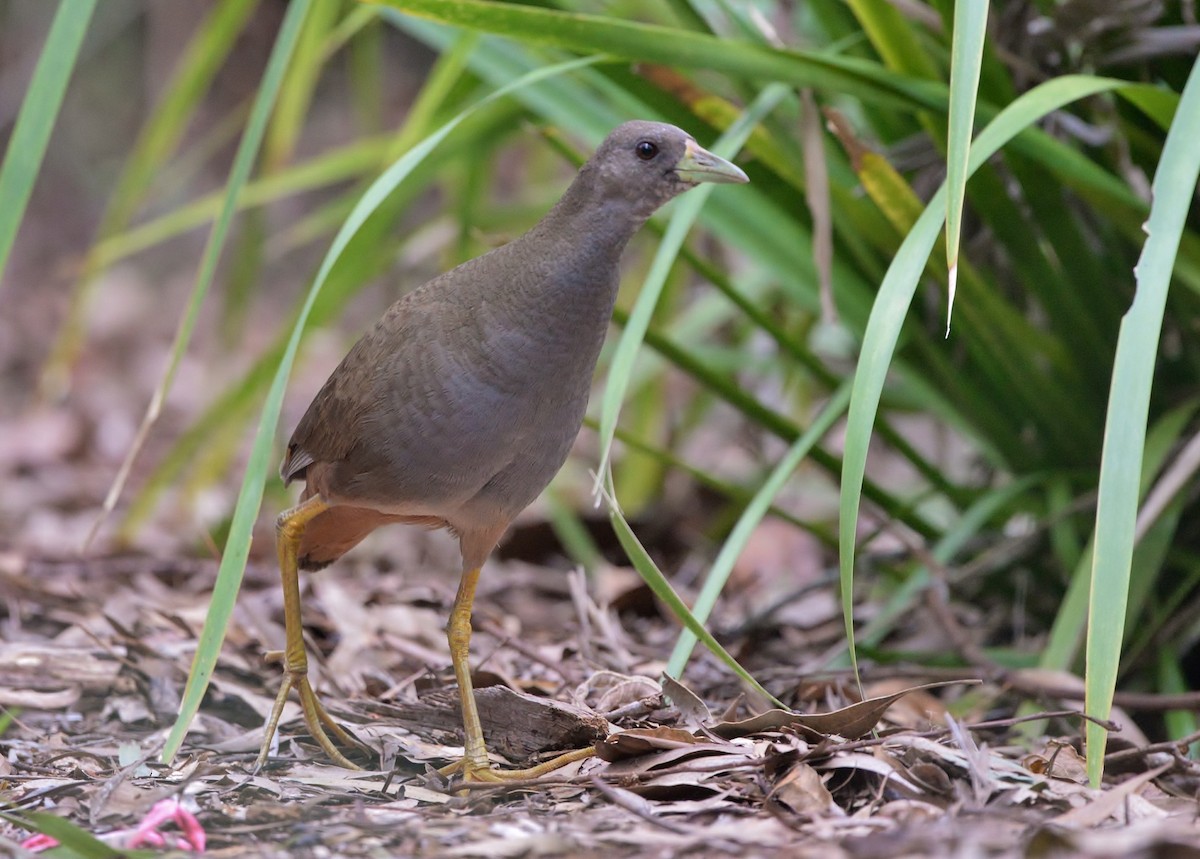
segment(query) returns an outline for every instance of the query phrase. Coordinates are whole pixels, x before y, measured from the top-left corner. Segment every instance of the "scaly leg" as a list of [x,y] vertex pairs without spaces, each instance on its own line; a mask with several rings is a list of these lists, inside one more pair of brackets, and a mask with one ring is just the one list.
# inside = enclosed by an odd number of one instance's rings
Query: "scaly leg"
[[575,761],[594,755],[593,747],[566,753],[551,760],[525,769],[500,771],[493,769],[489,761],[474,695],[469,663],[469,645],[471,634],[471,615],[475,592],[481,569],[476,567],[464,572],[450,615],[448,626],[448,638],[454,670],[459,687],[464,730],[464,755],[461,760],[439,770],[442,775],[461,773],[464,781],[495,782],[535,778]]
[[275,733],[290,690],[294,688],[298,691],[307,730],[336,765],[351,769],[361,769],[341,754],[325,732],[326,727],[345,744],[364,747],[332,718],[321,704],[312,688],[307,676],[308,668],[303,636],[299,582],[298,555],[306,524],[329,507],[320,496],[315,496],[280,514],[276,524],[278,557],[283,588],[286,643],[284,654],[284,679],[264,729],[264,738],[255,766],[256,771],[264,765],[268,757],[271,741]]

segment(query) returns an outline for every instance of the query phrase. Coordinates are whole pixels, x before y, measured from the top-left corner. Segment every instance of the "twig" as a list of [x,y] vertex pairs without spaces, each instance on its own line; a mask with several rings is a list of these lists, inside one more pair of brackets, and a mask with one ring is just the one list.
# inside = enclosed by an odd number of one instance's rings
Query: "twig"
[[678,835],[688,835],[692,832],[685,827],[656,817],[629,799],[625,792],[617,790],[596,775],[592,775],[589,780],[590,785],[594,788],[612,803],[651,824]]
[[[1145,757],[1151,754],[1159,752],[1166,752],[1177,753],[1181,748],[1185,748],[1195,742],[1200,741],[1200,731],[1196,731],[1182,738],[1150,744],[1146,746],[1128,749],[1109,753],[1105,755],[1105,764],[1113,764]],[[1195,766],[1198,762],[1189,760],[1188,763]]]

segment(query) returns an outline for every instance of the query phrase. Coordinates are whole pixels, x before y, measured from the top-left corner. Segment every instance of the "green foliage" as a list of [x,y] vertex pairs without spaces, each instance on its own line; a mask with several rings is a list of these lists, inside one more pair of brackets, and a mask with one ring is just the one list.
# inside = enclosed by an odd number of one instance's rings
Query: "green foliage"
[[30,811],[17,814],[0,811],[0,817],[17,826],[55,839],[59,845],[46,854],[63,859],[119,859],[124,856],[139,859],[154,855],[150,850],[118,851],[67,819],[46,812]]
[[[324,256],[301,305],[281,320],[265,348],[179,439],[129,505],[128,536],[160,505],[227,473],[255,416],[259,426],[224,551],[219,589],[169,758],[202,694],[247,555],[273,453],[285,383],[308,328],[332,323],[355,294],[423,235],[407,215],[431,187],[450,195],[439,208],[459,219],[442,263],[519,232],[559,193],[567,167],[622,119],[657,116],[690,129],[705,145],[720,139],[751,176],[750,186],[687,195],[654,220],[635,248],[615,320],[625,333],[602,357],[606,393],[596,399],[602,463],[612,459],[615,499],[649,507],[668,473],[716,490],[722,500],[710,536],[721,545],[697,615],[706,617],[757,521],[773,514],[831,540],[835,515],[845,629],[879,657],[931,583],[930,563],[984,569],[968,597],[1014,599],[1011,581],[1021,575],[1039,584],[1028,609],[1042,665],[1080,672],[1086,633],[1089,712],[1105,716],[1118,677],[1131,686],[1177,688],[1200,628],[1166,651],[1155,645],[1199,587],[1195,498],[1182,490],[1197,467],[1180,451],[1195,432],[1196,321],[1200,306],[1200,239],[1194,214],[1197,120],[1194,56],[1128,59],[1116,10],[1106,40],[1060,28],[1048,11],[1015,64],[1013,42],[1030,38],[1029,21],[986,21],[985,3],[920,3],[913,18],[885,0],[760,4],[761,20],[739,3],[674,1],[646,5],[633,20],[603,14],[588,1],[388,0],[371,6],[322,2],[300,27],[304,4],[292,3],[275,49],[292,60],[262,80],[244,141],[264,134],[264,153],[255,170],[256,140],[237,160],[224,193],[163,202],[149,179],[174,164],[205,157],[184,132],[254,8],[249,0],[222,0],[197,32],[128,159],[76,293],[84,297],[106,267],[202,226],[214,230],[171,363],[179,361],[222,250],[236,263],[226,299],[230,321],[254,310],[253,279],[295,252]],[[0,250],[15,233],[75,50],[56,25],[42,61],[56,75],[35,77],[21,118],[0,174]],[[398,37],[420,41],[438,56],[403,125],[387,130],[379,60]],[[344,97],[362,126],[314,156],[303,148],[307,111],[345,54]],[[870,584],[881,609],[857,630],[851,610],[864,585],[855,559],[873,549],[867,535],[892,529],[930,548],[916,558],[879,557]],[[733,475],[696,455],[704,427],[718,420],[746,441],[753,467]],[[840,509],[797,514],[779,496],[797,474],[819,486],[840,480]],[[597,552],[566,507],[580,487],[556,487],[554,520],[582,562],[594,563]],[[519,148],[525,168],[516,200],[496,194],[498,156]],[[967,465],[931,452],[921,436],[945,429],[971,450]],[[266,214],[305,193],[310,214],[273,237]],[[816,143],[802,132],[805,97],[824,110],[830,133]],[[868,450],[883,443],[906,477],[869,472]],[[613,523],[639,570],[655,567],[617,512]],[[1089,728],[1091,773],[1098,775],[1103,735]],[[57,349],[50,374],[61,379],[76,347]],[[1036,537],[1005,553],[1011,532],[1032,527]],[[680,671],[693,642],[684,636],[671,667]],[[654,468],[619,466],[634,451]],[[842,433],[826,432],[842,411],[851,390]],[[953,299],[954,328],[945,340],[945,309]],[[1175,715],[1170,730],[1185,731],[1191,720]],[[69,323],[60,341],[78,345]]]
[[36,179],[79,49],[95,6],[95,0],[65,0],[60,5],[26,94],[0,168],[0,279],[2,279],[10,252]]

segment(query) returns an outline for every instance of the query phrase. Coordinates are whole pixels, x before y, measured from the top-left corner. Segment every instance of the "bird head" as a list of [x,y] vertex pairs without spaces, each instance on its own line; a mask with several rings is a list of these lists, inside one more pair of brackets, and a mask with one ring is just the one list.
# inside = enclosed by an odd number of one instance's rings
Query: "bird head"
[[673,125],[646,121],[630,121],[616,128],[600,145],[585,169],[594,173],[606,196],[626,199],[645,217],[670,199],[702,182],[727,183],[744,183],[748,181],[746,174],[732,163],[703,149],[690,135]]

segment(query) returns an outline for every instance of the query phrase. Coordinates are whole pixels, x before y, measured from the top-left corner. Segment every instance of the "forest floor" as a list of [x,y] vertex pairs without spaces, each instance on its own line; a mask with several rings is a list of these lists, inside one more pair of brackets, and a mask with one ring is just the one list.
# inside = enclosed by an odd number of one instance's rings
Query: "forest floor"
[[362,772],[332,766],[306,734],[295,702],[285,712],[279,743],[261,772],[252,766],[281,673],[262,654],[283,642],[282,607],[275,569],[263,559],[251,563],[210,690],[181,753],[169,765],[159,761],[208,605],[215,561],[133,554],[54,559],[10,546],[0,557],[0,701],[6,721],[0,740],[0,854],[14,855],[35,829],[49,830],[38,812],[50,812],[118,848],[154,845],[156,831],[179,850],[204,845],[209,855],[310,856],[869,856],[1200,856],[1196,766],[1172,749],[1127,742],[1100,790],[1087,788],[1072,710],[1042,722],[1032,740],[1012,717],[1020,700],[995,678],[888,696],[931,680],[969,680],[973,672],[871,667],[865,693],[883,700],[859,705],[846,675],[811,671],[842,634],[831,584],[774,600],[774,609],[721,629],[725,644],[797,713],[833,715],[797,718],[742,695],[726,671],[708,656],[695,660],[683,686],[665,700],[658,680],[676,631],[630,570],[611,565],[591,577],[512,559],[494,561],[485,572],[475,614],[474,663],[489,747],[524,765],[545,748],[573,748],[602,739],[602,754],[532,782],[461,789],[435,771],[461,754],[458,710],[443,629],[454,586],[454,546],[437,535],[396,531],[329,571],[306,577],[304,609],[315,684],[334,715],[371,749],[371,755],[348,751]]

